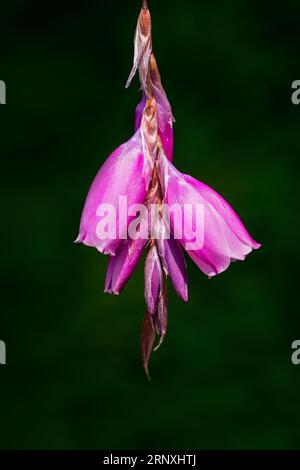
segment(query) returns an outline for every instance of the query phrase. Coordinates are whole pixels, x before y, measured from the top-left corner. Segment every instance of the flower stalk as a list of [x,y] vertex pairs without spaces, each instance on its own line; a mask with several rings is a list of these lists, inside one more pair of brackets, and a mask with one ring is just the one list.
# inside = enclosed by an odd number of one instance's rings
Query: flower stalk
[[[135,74],[139,73],[142,97],[136,108],[133,136],[110,155],[98,172],[88,193],[81,218],[79,235],[76,241],[95,248],[102,253],[109,255],[109,260],[104,292],[119,295],[131,276],[143,253],[146,252],[144,275],[145,279],[144,293],[146,306],[141,335],[141,353],[144,370],[149,379],[149,362],[152,352],[160,346],[165,338],[167,326],[167,288],[166,281],[169,276],[177,294],[184,302],[188,301],[187,269],[183,249],[208,278],[224,272],[232,261],[243,260],[252,250],[261,247],[250,236],[241,220],[228,203],[215,191],[204,183],[178,171],[173,164],[173,126],[174,120],[170,104],[164,90],[152,47],[151,20],[147,2],[143,0],[135,32],[133,65],[125,87],[129,86]],[[107,215],[108,209],[118,222],[117,227]],[[129,211],[124,209],[124,199]],[[156,335],[159,342],[155,348]]]

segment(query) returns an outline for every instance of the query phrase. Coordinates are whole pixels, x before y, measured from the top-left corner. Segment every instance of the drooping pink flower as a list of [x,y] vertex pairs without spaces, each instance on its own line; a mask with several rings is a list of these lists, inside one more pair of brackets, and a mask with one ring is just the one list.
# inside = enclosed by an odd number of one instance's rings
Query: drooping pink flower
[[120,196],[126,196],[128,205],[143,202],[147,190],[146,183],[146,179],[143,173],[144,159],[142,150],[141,133],[139,129],[130,140],[116,149],[108,158],[97,174],[94,180],[87,196],[81,219],[79,235],[76,241],[98,249],[101,253],[114,255],[127,229],[128,221],[123,228],[124,233],[112,233],[110,238],[102,239],[97,235],[97,226],[99,222],[100,210],[106,204],[112,205],[115,209],[117,217],[119,216],[119,200]]
[[115,255],[110,257],[107,272],[105,284],[105,292],[112,294],[119,295],[123,289],[133,272],[138,262],[144,251],[147,241],[143,239],[136,240],[125,240],[119,247]]
[[[105,284],[105,292],[119,295],[131,276],[142,255],[146,251],[145,270],[145,299],[147,308],[142,326],[141,343],[143,366],[149,378],[148,364],[155,342],[155,336],[159,336],[158,348],[165,337],[167,325],[167,307],[166,280],[169,276],[176,292],[183,301],[188,301],[187,269],[183,251],[187,253],[200,269],[210,278],[226,270],[232,261],[243,260],[253,250],[261,246],[251,238],[242,222],[228,203],[215,191],[205,184],[177,170],[172,163],[173,155],[173,117],[171,107],[163,87],[152,49],[151,22],[150,13],[144,0],[137,24],[135,39],[134,63],[126,88],[138,70],[142,91],[142,97],[135,111],[134,136],[114,151],[108,158],[97,174],[87,196],[81,219],[79,235],[76,241],[96,248],[103,253],[110,254]],[[114,226],[112,218],[118,222]]]
[[[125,214],[125,209],[120,206],[120,198],[126,198],[126,208],[143,202],[152,176],[153,164],[151,154],[156,146],[157,127],[155,102],[148,100],[143,111],[140,126],[131,139],[112,152],[98,172],[92,184],[87,196],[81,218],[79,234],[76,242],[97,248],[100,252],[114,256],[118,247],[127,236],[128,226],[133,217]],[[103,229],[100,218],[105,216],[108,206],[114,211],[113,216],[119,223],[111,231],[106,238],[99,236],[99,230]]]
[[[192,237],[186,237],[184,233],[179,237],[179,241],[193,260],[202,271],[210,277],[220,273],[227,269],[232,261],[239,260],[243,260],[252,250],[261,247],[251,237],[240,219],[228,203],[215,191],[205,184],[187,175],[181,173],[168,161],[168,186],[165,198],[166,203],[170,206],[177,206],[183,212],[183,206],[190,204],[193,210],[197,205],[203,207],[203,220],[204,236],[200,248],[189,249],[188,247],[193,240]],[[170,216],[172,229],[176,231],[175,218]],[[188,233],[189,221],[187,220],[185,229]]]

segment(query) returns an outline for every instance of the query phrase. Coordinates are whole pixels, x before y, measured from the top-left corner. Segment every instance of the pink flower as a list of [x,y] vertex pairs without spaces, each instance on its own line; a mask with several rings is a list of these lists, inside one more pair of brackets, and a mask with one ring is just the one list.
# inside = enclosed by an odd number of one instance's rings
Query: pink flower
[[131,276],[142,255],[146,251],[145,271],[145,298],[147,310],[144,318],[141,339],[143,367],[149,378],[148,364],[154,345],[156,335],[159,336],[158,348],[165,337],[167,325],[167,309],[166,280],[169,276],[176,292],[183,301],[188,301],[187,269],[182,247],[203,272],[210,278],[226,270],[232,261],[243,260],[253,250],[261,246],[251,238],[242,222],[228,203],[216,192],[205,184],[177,170],[172,163],[173,155],[173,117],[171,107],[163,87],[152,49],[151,22],[150,13],[144,0],[136,28],[134,62],[126,87],[130,84],[134,75],[138,70],[143,96],[136,108],[133,137],[114,151],[105,162],[95,178],[87,196],[81,219],[79,235],[76,241],[97,248],[100,252],[110,255],[105,284],[105,292],[119,295]]
[[[198,205],[203,207],[203,214],[204,218],[203,223],[204,234],[203,245],[197,249],[189,249],[188,246],[191,242],[191,239],[187,239],[183,234],[179,241],[193,260],[202,271],[210,277],[220,273],[227,269],[231,261],[242,260],[253,250],[261,246],[251,238],[242,222],[228,203],[215,191],[205,184],[187,175],[182,174],[170,163],[168,163],[168,186],[165,199],[166,203],[170,206],[176,205],[182,212],[184,205],[190,204],[193,208]],[[175,219],[171,217],[171,224],[174,231],[176,232]]]
[[112,294],[119,295],[132,274],[146,246],[147,240],[139,239],[137,240],[131,240],[122,242],[115,255],[110,257],[107,272],[105,284],[105,292]]
[[99,222],[99,212],[105,204],[111,204],[115,209],[117,218],[119,218],[119,199],[121,195],[127,198],[127,204],[142,203],[145,197],[147,186],[147,179],[144,170],[144,157],[142,149],[141,133],[139,129],[130,140],[116,149],[108,158],[97,174],[88,193],[81,218],[79,235],[76,241],[98,249],[101,253],[114,255],[124,236],[129,222],[129,218],[127,218],[127,222],[123,229],[123,233],[116,233],[116,236],[108,239],[102,239],[97,236],[97,226]]

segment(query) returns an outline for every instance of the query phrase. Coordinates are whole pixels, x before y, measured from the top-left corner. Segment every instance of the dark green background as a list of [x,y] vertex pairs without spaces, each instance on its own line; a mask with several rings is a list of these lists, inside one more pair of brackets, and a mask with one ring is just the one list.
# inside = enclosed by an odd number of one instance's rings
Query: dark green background
[[153,44],[163,81],[176,117],[174,162],[179,169],[211,185],[231,203],[262,248],[210,281],[188,260],[190,302],[185,306],[169,288],[169,324],[166,342],[151,360],[152,383],[147,382],[140,364],[139,337],[144,308],[142,262],[120,298],[103,294],[107,258],[94,250],[75,244],[83,202],[93,177],[109,153],[132,134],[134,108],[140,97],[137,78],[129,90],[123,89],[132,64],[134,32],[140,1],[59,1],[9,0],[1,2],[0,77],[7,85],[7,106],[0,106],[2,196],[1,295],[0,338],[7,343],[7,366],[0,366],[0,447],[6,449],[168,448],[277,449],[300,448],[299,419],[300,366],[291,365],[291,342],[300,338],[299,298],[299,230],[298,173],[300,108],[291,104],[291,82],[300,78],[299,61],[300,39],[299,2],[291,0],[273,3],[249,0],[214,1],[150,0],[153,23]]

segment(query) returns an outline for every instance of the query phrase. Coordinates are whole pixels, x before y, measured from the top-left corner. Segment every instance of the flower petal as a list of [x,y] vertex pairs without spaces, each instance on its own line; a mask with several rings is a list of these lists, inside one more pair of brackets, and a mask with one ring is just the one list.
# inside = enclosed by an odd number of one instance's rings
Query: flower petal
[[[131,139],[116,149],[108,158],[100,169],[94,180],[88,193],[81,218],[79,235],[76,241],[86,245],[95,247],[104,254],[109,254],[114,255],[118,246],[126,236],[128,224],[131,219],[127,214],[127,210],[119,206],[123,196],[123,203],[130,207],[130,205],[143,202],[146,192],[148,175],[146,179],[140,131],[137,131]],[[98,215],[100,208],[104,208],[104,203],[110,206],[115,215],[114,219],[115,225],[115,233],[111,233],[106,237],[99,236],[99,222],[103,214]]]
[[[169,206],[173,205],[185,214],[184,206],[190,205],[193,211],[193,217],[183,217],[183,226],[179,227],[175,217],[171,217],[171,223],[174,233],[193,260],[203,272],[210,277],[222,272],[227,268],[232,260],[243,260],[253,249],[257,249],[260,245],[251,238],[242,222],[227,202],[217,193],[213,189],[189,176],[181,173],[168,161],[168,185],[166,197],[166,201]],[[194,224],[195,220],[194,215],[198,207],[202,208],[202,219],[196,238],[200,236],[201,244],[195,244],[195,248],[190,248],[196,240],[191,237],[196,234]]]
[[184,175],[185,180],[198,191],[205,200],[214,207],[217,212],[225,219],[229,227],[235,234],[240,240],[246,244],[250,244],[252,248],[257,249],[262,245],[253,240],[254,239],[250,236],[241,220],[226,200],[214,190],[204,183],[203,183],[188,175]]
[[105,292],[112,294],[119,295],[120,293],[131,276],[146,246],[147,240],[141,239],[134,240],[130,239],[123,242],[119,247],[115,255],[110,257],[107,272],[105,286]]
[[135,114],[134,128],[134,132],[135,132],[140,128],[143,115],[143,112],[146,106],[146,98],[144,94],[141,100],[136,107]]
[[158,128],[159,135],[162,143],[163,148],[168,160],[172,161],[173,155],[173,123],[174,119],[171,107],[161,82],[161,78],[159,72],[155,58],[152,52],[150,59],[150,76],[152,91],[157,104]]
[[[170,229],[169,221],[164,219],[166,218],[158,214],[158,218],[154,222],[155,227],[152,232],[156,240],[156,244],[162,267],[166,276],[170,276],[172,282],[176,292],[183,301],[187,302],[188,298],[187,275],[187,269],[185,259],[181,248],[178,242],[174,239]],[[153,213],[151,219],[153,225]]]
[[184,302],[188,301],[187,269],[186,264],[182,250],[178,242],[173,238],[165,240],[164,247],[164,257],[168,270],[168,274],[170,277],[175,290],[178,295]]

